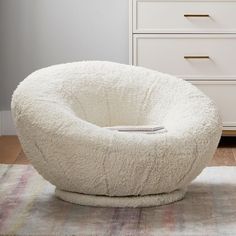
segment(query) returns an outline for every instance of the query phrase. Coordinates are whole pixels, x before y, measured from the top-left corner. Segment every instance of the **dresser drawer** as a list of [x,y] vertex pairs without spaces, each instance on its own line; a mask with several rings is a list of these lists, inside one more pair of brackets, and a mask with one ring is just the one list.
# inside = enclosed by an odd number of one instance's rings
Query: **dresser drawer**
[[167,0],[133,0],[133,32],[136,33],[182,33],[225,33],[236,32],[236,1],[213,1],[192,0],[186,1],[175,0],[171,1]]
[[224,127],[224,129],[236,129],[236,108],[235,110],[236,104],[236,81],[205,81],[201,82],[197,81],[191,82],[196,86],[215,101],[218,106],[220,110],[221,115]]
[[236,63],[236,35],[217,35],[213,34],[205,35],[187,35],[183,34],[175,35],[142,34],[142,35],[133,35],[134,44],[133,55],[133,64],[136,65],[146,67],[192,80],[210,80],[225,79],[230,80],[236,79]]

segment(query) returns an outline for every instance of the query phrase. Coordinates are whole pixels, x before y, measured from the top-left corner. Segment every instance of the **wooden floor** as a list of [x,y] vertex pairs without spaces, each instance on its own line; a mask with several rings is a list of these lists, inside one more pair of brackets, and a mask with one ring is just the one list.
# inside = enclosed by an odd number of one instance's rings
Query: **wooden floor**
[[[22,150],[20,143],[17,137],[18,136],[0,136],[0,163],[3,164],[29,164],[29,162],[26,157],[23,151]],[[224,139],[223,137],[213,159],[210,164],[212,166],[221,166],[225,165],[228,166],[232,166],[236,165],[236,138],[225,137]]]
[[19,141],[17,137],[18,136],[0,136],[0,163],[3,164],[28,164],[29,162],[23,152]]

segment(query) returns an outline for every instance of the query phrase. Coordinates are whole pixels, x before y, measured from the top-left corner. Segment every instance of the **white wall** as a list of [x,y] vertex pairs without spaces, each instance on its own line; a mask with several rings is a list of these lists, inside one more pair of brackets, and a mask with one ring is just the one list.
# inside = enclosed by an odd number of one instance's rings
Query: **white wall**
[[66,62],[82,60],[109,60],[124,63],[128,63],[128,0],[0,0],[0,110],[10,110],[10,102],[12,93],[18,83],[24,79],[27,75],[35,70],[49,65]]

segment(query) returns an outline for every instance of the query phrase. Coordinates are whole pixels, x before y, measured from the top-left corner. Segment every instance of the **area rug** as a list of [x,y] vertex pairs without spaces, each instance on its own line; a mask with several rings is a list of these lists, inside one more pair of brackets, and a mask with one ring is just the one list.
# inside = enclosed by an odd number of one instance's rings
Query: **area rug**
[[184,236],[199,235],[203,236],[224,235],[236,235],[236,167],[208,167],[202,173],[190,186],[187,194],[184,200],[168,205],[159,207],[143,208],[101,208],[82,206],[71,204],[58,199],[54,195],[54,187],[40,176],[31,165],[0,165],[0,234],[5,235],[115,235],[127,236],[129,235],[142,236],[157,235],[164,236],[173,235]]

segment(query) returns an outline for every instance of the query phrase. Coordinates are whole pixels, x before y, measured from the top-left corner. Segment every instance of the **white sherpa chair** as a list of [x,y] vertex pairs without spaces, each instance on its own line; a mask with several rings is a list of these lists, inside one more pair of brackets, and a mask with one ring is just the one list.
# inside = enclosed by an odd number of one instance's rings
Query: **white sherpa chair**
[[[34,72],[20,84],[14,93],[12,101],[12,110],[20,141],[27,156],[38,171],[42,176],[56,186],[56,195],[63,200],[84,205],[123,207],[132,207],[162,205],[182,199],[185,193],[187,185],[198,175],[213,156],[221,134],[221,123],[218,111],[212,101],[195,87],[183,80],[169,75],[143,68],[107,62],[94,62],[71,63],[53,66]],[[152,134],[121,132],[110,130],[103,127],[117,125],[159,125],[164,126],[167,132]]]

